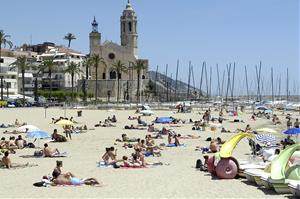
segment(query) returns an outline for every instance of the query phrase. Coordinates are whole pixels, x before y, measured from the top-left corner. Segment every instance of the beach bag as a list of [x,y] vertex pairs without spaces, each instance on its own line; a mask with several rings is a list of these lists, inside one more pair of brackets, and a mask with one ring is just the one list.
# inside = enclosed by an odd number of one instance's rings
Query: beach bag
[[43,156],[43,151],[39,150],[40,151],[35,151],[34,153],[34,157],[39,157]]
[[200,169],[201,171],[201,167],[203,170],[203,164],[201,160],[202,159],[198,159],[196,162],[196,169]]
[[29,148],[35,148],[35,145],[32,143],[28,143],[27,146]]
[[38,187],[43,187],[44,186],[44,182],[37,182],[32,185]]

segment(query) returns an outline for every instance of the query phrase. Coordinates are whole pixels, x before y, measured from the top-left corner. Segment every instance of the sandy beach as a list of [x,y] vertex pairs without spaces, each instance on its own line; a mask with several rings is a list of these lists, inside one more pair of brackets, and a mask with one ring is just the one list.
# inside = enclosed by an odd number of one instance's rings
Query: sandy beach
[[[248,184],[245,179],[223,180],[213,179],[209,173],[201,172],[194,168],[197,159],[203,159],[202,153],[194,150],[196,146],[208,146],[210,142],[204,141],[208,137],[220,137],[226,141],[233,133],[220,133],[220,129],[215,133],[208,130],[204,132],[200,131],[192,131],[192,124],[184,124],[180,127],[171,128],[178,133],[185,134],[200,135],[201,139],[181,139],[187,147],[164,148],[161,157],[149,157],[145,161],[161,161],[170,165],[165,165],[142,169],[115,169],[111,168],[103,169],[96,167],[96,162],[100,160],[106,147],[113,146],[118,149],[118,157],[131,154],[134,149],[124,149],[121,142],[114,145],[116,138],[120,138],[122,133],[126,133],[129,137],[144,138],[147,133],[147,130],[125,130],[123,126],[130,124],[136,125],[138,122],[127,120],[128,116],[136,116],[133,110],[83,110],[83,117],[77,117],[77,110],[66,110],[66,117],[72,117],[81,125],[85,124],[90,128],[100,121],[105,119],[109,116],[116,115],[118,120],[115,127],[99,127],[86,133],[72,134],[72,140],[65,143],[49,143],[49,146],[68,153],[68,157],[58,159],[63,161],[63,171],[69,171],[82,178],[93,177],[104,183],[103,187],[80,186],[76,187],[34,187],[33,183],[38,182],[45,175],[50,175],[56,163],[57,158],[25,158],[20,156],[33,154],[36,149],[27,149],[17,150],[16,154],[10,155],[12,161],[18,163],[35,163],[39,166],[20,169],[0,169],[1,180],[0,185],[1,198],[39,198],[43,197],[52,198],[86,197],[117,198],[195,198],[287,198],[287,195],[278,195],[274,192],[264,190]],[[63,129],[55,124],[50,124],[52,117],[64,116],[64,110],[59,108],[49,108],[45,117],[45,110],[41,108],[16,108],[14,109],[0,109],[0,123],[13,124],[16,118],[21,122],[35,125],[51,134],[56,127],[61,134]],[[243,119],[246,123],[233,123],[225,122],[224,127],[232,131],[238,128],[245,128],[248,123],[254,129],[261,127],[270,127],[281,132],[285,127],[285,119],[281,126],[274,126],[270,120],[262,119],[255,121],[250,121],[250,112],[239,115],[238,119]],[[191,113],[174,113],[170,111],[155,111],[155,115],[141,118],[149,123],[157,116],[172,116],[177,118],[198,120],[202,117],[196,109]],[[239,143],[234,152],[234,156],[239,160],[246,160],[250,149],[246,138]],[[162,139],[155,140],[156,144],[167,143],[167,136]],[[38,142],[41,148],[45,142],[50,142],[49,138]],[[7,138],[12,135],[1,133],[6,129],[0,129],[1,135]],[[231,120],[235,117],[224,115],[227,119]],[[212,116],[217,116],[218,112],[213,112]],[[158,129],[164,125],[156,125]]]

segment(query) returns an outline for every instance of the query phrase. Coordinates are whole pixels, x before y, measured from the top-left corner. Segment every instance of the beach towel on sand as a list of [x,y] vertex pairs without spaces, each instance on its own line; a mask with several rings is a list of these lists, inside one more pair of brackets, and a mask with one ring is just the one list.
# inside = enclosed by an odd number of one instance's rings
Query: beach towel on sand
[[156,118],[158,119],[154,122],[156,123],[160,123],[165,124],[170,123],[174,120],[172,118],[168,117],[159,117],[161,118]]
[[96,167],[101,168],[113,168],[113,165],[109,165],[104,162],[97,162]]
[[185,144],[181,144],[178,146],[177,146],[173,143],[171,144],[166,145],[166,147],[186,147],[186,145]]

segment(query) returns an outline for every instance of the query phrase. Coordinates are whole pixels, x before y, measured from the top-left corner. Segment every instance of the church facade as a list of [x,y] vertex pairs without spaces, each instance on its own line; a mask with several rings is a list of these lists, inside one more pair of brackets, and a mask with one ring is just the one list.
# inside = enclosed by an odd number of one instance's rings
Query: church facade
[[[98,30],[98,24],[95,18],[92,23],[92,31],[89,35],[90,45],[90,56],[97,54],[102,58],[103,62],[99,63],[98,68],[98,98],[104,98],[108,97],[112,100],[116,98],[117,92],[117,74],[113,66],[116,62],[121,61],[126,67],[126,72],[119,73],[120,85],[120,99],[133,101],[136,97],[137,73],[133,66],[137,60],[142,60],[146,67],[141,73],[140,88],[141,93],[142,93],[148,78],[148,67],[149,63],[147,59],[140,59],[138,55],[138,33],[137,29],[138,23],[137,17],[129,1],[128,2],[120,18],[120,33],[121,43],[119,44],[109,41],[102,42],[101,38],[101,34]],[[96,70],[93,66],[90,69],[90,78],[88,85],[90,91],[95,88]]]

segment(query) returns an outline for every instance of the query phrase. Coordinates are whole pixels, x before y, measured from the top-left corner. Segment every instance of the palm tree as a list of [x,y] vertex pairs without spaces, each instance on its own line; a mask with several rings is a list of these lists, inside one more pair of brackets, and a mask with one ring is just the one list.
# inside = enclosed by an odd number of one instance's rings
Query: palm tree
[[5,48],[6,46],[7,44],[10,48],[14,45],[13,44],[10,40],[9,41],[10,35],[6,35],[3,30],[0,30],[0,73],[2,72],[1,69],[1,60],[2,60],[1,58],[2,44]]
[[142,70],[146,69],[146,66],[144,61],[142,60],[137,60],[133,65],[134,70],[136,70],[137,74],[137,103],[141,102],[140,101],[140,78]]
[[66,70],[63,72],[68,73],[71,75],[71,86],[72,90],[71,92],[72,98],[71,96],[72,100],[73,103],[74,98],[74,77],[75,75],[80,73],[81,71],[79,65],[72,61],[72,62],[69,63]]
[[11,70],[15,68],[17,68],[18,74],[20,70],[21,71],[22,77],[22,87],[23,103],[23,108],[25,105],[25,74],[26,70],[30,69],[30,65],[28,61],[27,62],[27,57],[23,55],[24,56],[21,56],[17,57],[17,60],[11,64],[9,65],[14,66],[9,69]]
[[119,102],[119,95],[120,91],[119,82],[122,72],[128,73],[127,72],[127,66],[126,68],[125,64],[122,63],[121,60],[118,60],[117,62],[113,64],[112,69],[116,71],[117,75],[117,102]]
[[71,41],[76,39],[75,35],[71,34],[73,33],[67,33],[69,34],[65,35],[64,39],[67,40],[68,40],[68,48],[70,48],[71,42]]
[[83,92],[84,96],[84,98],[83,96],[85,103],[87,99],[87,84],[89,76],[89,68],[93,65],[93,61],[92,58],[89,57],[83,61],[83,66],[85,66],[86,72],[85,70],[86,76],[85,74],[84,88]]
[[39,102],[38,89],[38,78],[39,74],[43,73],[45,68],[44,65],[36,65],[32,66],[33,70],[35,70],[35,76],[34,91],[34,99],[37,104]]
[[49,97],[51,100],[52,94],[52,75],[53,69],[54,71],[56,67],[54,61],[54,57],[50,56],[52,57],[48,57],[44,58],[43,63],[43,65],[42,63],[44,69],[47,70],[48,70],[49,84],[50,86]]
[[96,76],[95,79],[96,77],[95,93],[95,101],[97,101],[98,97],[98,67],[100,62],[103,63],[105,63],[102,57],[99,56],[99,54],[94,54],[93,56],[92,54],[91,60],[92,58],[92,63],[94,64]]

